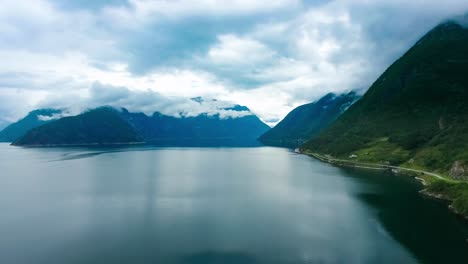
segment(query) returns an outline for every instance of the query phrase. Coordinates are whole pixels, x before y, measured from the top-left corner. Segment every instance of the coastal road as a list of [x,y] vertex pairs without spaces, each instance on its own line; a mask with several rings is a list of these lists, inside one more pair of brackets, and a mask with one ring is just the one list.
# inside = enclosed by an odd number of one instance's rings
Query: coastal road
[[459,182],[454,180],[448,179],[438,174],[420,170],[407,168],[403,167],[387,165],[371,163],[353,161],[341,159],[332,158],[328,157],[315,153],[307,152],[303,152],[303,154],[309,155],[315,158],[325,162],[332,163],[332,164],[337,162],[344,163],[345,167],[347,163],[355,167],[365,168],[372,169],[395,169],[403,171],[407,171],[414,172],[434,177],[443,180],[447,180],[455,182]]

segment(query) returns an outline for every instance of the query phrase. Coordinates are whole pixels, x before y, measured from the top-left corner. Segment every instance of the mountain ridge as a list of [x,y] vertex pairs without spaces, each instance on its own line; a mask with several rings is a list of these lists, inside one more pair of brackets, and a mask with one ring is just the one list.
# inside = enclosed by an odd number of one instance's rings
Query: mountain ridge
[[42,146],[90,145],[98,144],[101,145],[111,144],[134,143],[143,141],[136,133],[130,125],[121,118],[116,110],[108,107],[100,107],[75,116],[70,116],[64,117],[52,122],[33,128],[22,137],[12,143],[14,146]]
[[297,147],[318,133],[326,127],[340,115],[350,106],[357,101],[360,97],[356,92],[352,91],[350,92],[337,95],[333,93],[329,93],[314,102],[299,106],[294,109],[282,120],[274,127],[262,135],[259,139],[263,144],[286,147]]
[[[166,146],[255,146],[261,144],[255,139],[269,128],[245,106],[235,105],[230,107],[229,111],[243,112],[240,116],[222,116],[218,114],[202,114],[192,117],[174,117],[155,112],[149,116],[143,113],[132,113],[124,108],[103,107],[92,109],[73,117],[65,117],[32,129],[24,136],[14,141],[12,145],[25,146],[37,146],[85,144],[105,144],[145,142],[145,143]],[[94,117],[89,120],[89,114],[105,110],[111,112],[112,116],[108,113],[102,117],[111,118],[119,131],[112,131],[112,126],[105,127]],[[119,137],[111,137],[107,142],[101,134],[86,134],[89,129],[104,129],[111,132],[128,136],[119,141]],[[86,122],[92,122],[93,126],[85,125]],[[135,134],[129,133],[129,127]],[[71,131],[69,127],[76,127]],[[244,115],[247,110],[250,114]],[[82,137],[76,137],[78,133]],[[124,123],[118,122],[117,118]],[[102,122],[107,121],[103,118]]]
[[[0,142],[12,142],[25,135],[29,130],[52,121],[54,116],[55,115],[59,115],[62,113],[62,109],[45,108],[37,109],[29,112],[26,116],[14,123],[10,124],[0,131]],[[51,119],[45,119],[40,117],[48,117]]]

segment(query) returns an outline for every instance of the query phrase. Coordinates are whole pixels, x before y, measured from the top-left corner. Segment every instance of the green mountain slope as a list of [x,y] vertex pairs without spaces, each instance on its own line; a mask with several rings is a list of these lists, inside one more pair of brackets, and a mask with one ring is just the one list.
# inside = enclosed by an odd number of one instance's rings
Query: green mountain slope
[[263,143],[269,145],[288,147],[297,147],[306,141],[326,127],[355,102],[360,98],[355,92],[350,92],[345,94],[337,95],[330,93],[319,99],[318,101],[300,106],[291,111],[286,117],[273,128],[268,131],[258,139]]
[[52,117],[53,115],[60,114],[62,110],[52,109],[39,109],[30,112],[27,116],[12,124],[4,128],[0,133],[0,142],[12,142],[23,136],[31,129],[47,123],[53,120],[46,117]]
[[38,127],[31,130],[24,136],[13,143],[13,145],[22,146],[42,146],[65,145],[96,144],[105,144],[128,143],[141,142],[142,140],[133,129],[125,120],[121,118],[118,112],[112,108],[102,107],[81,114],[76,116],[66,117],[60,119]]
[[388,162],[433,171],[459,179],[468,177],[468,33],[468,29],[454,22],[448,22],[438,26],[429,32],[398,60],[385,71],[358,102],[353,105],[328,128],[305,144],[302,148],[315,152],[346,158],[353,153],[359,161]]

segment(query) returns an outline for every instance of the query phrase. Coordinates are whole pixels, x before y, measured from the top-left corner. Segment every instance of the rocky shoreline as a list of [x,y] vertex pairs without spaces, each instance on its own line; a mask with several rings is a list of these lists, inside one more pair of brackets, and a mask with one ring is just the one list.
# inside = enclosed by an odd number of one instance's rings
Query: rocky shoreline
[[468,215],[466,215],[458,211],[457,210],[452,204],[453,200],[447,197],[440,193],[431,192],[426,189],[422,189],[424,190],[419,191],[419,193],[425,196],[438,201],[446,203],[449,210],[450,211],[455,214],[461,217],[466,221],[468,221]]

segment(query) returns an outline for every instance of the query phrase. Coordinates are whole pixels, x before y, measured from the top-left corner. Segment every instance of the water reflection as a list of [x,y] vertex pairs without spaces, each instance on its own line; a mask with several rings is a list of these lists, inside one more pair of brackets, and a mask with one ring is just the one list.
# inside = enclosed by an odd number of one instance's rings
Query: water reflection
[[[459,261],[468,259],[468,243],[464,243],[464,239],[468,236],[468,227],[465,220],[453,214],[445,214],[440,212],[447,209],[447,205],[422,196],[417,192],[421,187],[415,182],[403,176],[396,176],[392,174],[372,173],[374,172],[347,170],[352,177],[357,177],[358,180],[373,183],[378,183],[382,186],[390,185],[394,188],[380,188],[378,192],[371,193],[367,192],[358,192],[356,197],[370,206],[377,211],[377,219],[393,238],[398,241],[413,254],[421,263],[462,263]],[[396,181],[395,177],[400,177]]]
[[[396,263],[437,262],[450,253],[446,260],[462,263],[468,258],[464,249],[464,227],[440,205],[423,199],[417,193],[417,186],[406,179],[375,173],[339,169],[281,149],[273,148],[226,148],[200,149],[196,148],[87,150],[83,149],[24,149],[8,147],[0,149],[0,164],[5,171],[0,178],[0,209],[4,213],[0,219],[0,263],[279,263]],[[20,254],[26,249],[29,254]]]
[[202,252],[196,253],[183,257],[180,263],[183,264],[214,264],[218,263],[229,264],[237,264],[241,263],[246,264],[252,264],[257,263],[254,257],[248,254],[241,252],[221,252],[206,251]]

